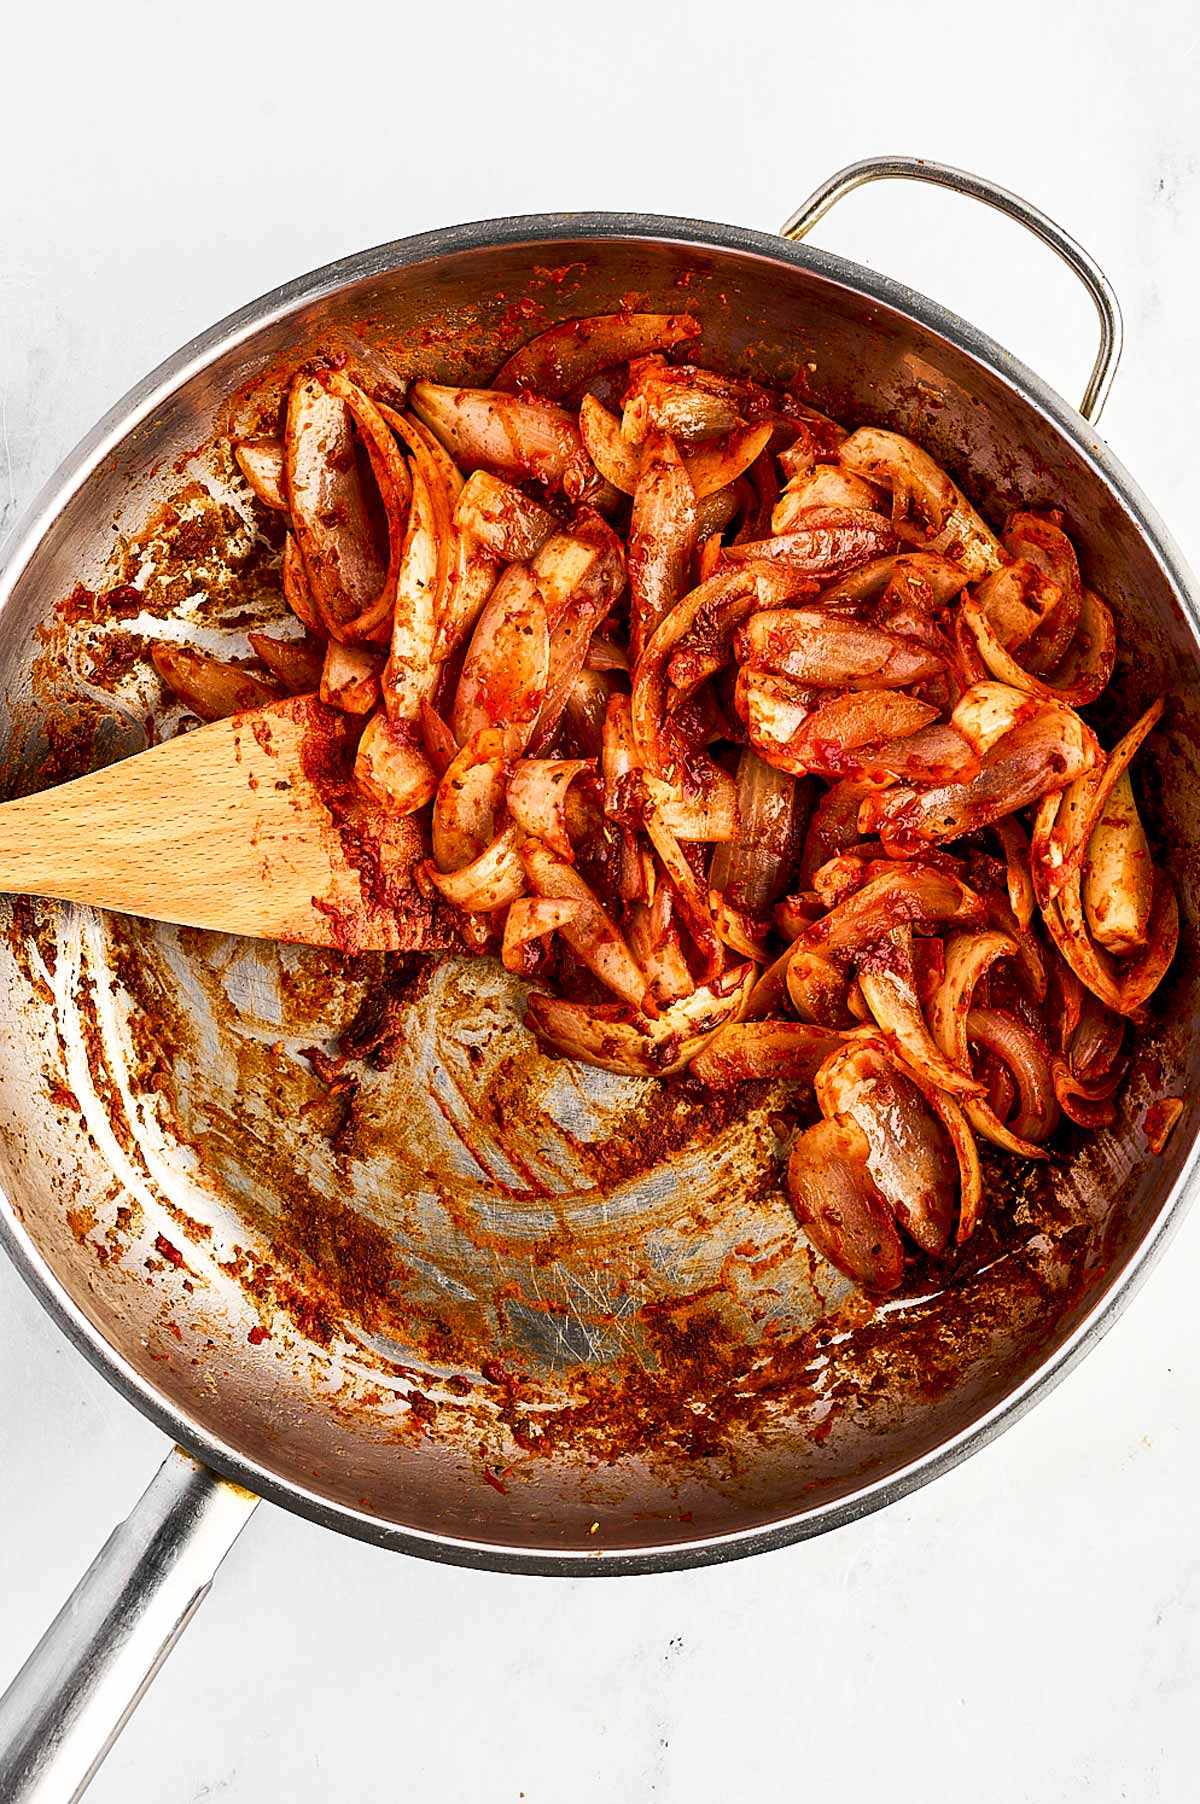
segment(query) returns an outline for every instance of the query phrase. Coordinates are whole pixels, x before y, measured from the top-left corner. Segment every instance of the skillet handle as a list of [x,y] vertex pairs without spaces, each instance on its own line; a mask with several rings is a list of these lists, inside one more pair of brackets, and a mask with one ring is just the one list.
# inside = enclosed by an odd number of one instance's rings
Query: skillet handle
[[913,158],[894,156],[863,159],[840,169],[812,193],[782,227],[782,236],[799,242],[839,200],[861,186],[882,179],[908,179],[939,186],[976,199],[1020,223],[1054,251],[1072,269],[1091,295],[1099,316],[1100,344],[1079,411],[1089,423],[1097,421],[1108,396],[1122,352],[1123,328],[1120,306],[1108,279],[1090,254],[1057,224],[1031,204],[989,180],[944,164]]
[[155,1675],[208,1592],[216,1572],[259,1500],[251,1493],[217,1475],[175,1447],[128,1518],[117,1527],[0,1701],[0,1798],[7,1804],[73,1804],[83,1793]]

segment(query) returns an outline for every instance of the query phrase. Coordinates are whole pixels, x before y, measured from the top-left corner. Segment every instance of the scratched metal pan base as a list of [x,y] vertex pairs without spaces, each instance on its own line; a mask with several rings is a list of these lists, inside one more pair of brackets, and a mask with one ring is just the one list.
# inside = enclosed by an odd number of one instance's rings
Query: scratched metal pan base
[[[673,220],[588,216],[499,221],[386,246],[271,295],[182,353],[97,431],[14,556],[0,632],[11,785],[74,732],[107,757],[145,744],[153,705],[138,666],[96,660],[96,622],[33,633],[75,583],[112,583],[122,547],[169,500],[207,522],[195,578],[119,631],[240,649],[246,629],[280,610],[274,563],[221,443],[304,354],[351,328],[413,374],[484,381],[514,341],[556,318],[614,309],[695,307],[704,323],[704,362],[806,384],[812,400],[847,421],[877,420],[919,437],[996,519],[1017,502],[1063,505],[1090,580],[1117,609],[1123,646],[1115,730],[1165,687],[1174,695],[1170,729],[1150,742],[1157,823],[1184,901],[1184,945],[1111,1132],[1064,1152],[1047,1181],[995,1188],[989,1225],[964,1259],[873,1314],[806,1244],[777,1186],[779,1097],[764,1088],[728,1102],[545,1059],[523,1025],[521,988],[491,963],[462,959],[396,969],[51,906],[17,904],[0,951],[0,1120],[4,1238],[35,1287],[94,1362],[181,1442],[226,1473],[330,1525],[431,1556],[524,1569],[636,1569],[715,1558],[830,1527],[930,1476],[1017,1412],[1098,1332],[1177,1213],[1196,1130],[1197,635],[1184,573],[1159,522],[1080,417],[975,331],[872,274],[769,236]],[[392,1063],[320,1076],[321,1055],[383,983],[391,984]],[[1150,1157],[1138,1124],[1150,1099],[1165,1092],[1189,1099],[1164,1158]]]

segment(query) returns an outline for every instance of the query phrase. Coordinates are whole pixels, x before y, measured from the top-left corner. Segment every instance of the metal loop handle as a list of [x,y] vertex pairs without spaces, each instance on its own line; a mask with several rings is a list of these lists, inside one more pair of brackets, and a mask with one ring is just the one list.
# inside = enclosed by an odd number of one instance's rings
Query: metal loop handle
[[946,165],[920,159],[896,156],[864,159],[842,168],[815,190],[782,227],[782,235],[799,242],[839,200],[861,186],[882,179],[908,179],[943,187],[978,200],[1022,224],[1060,257],[1085,285],[1096,307],[1100,325],[1100,344],[1079,411],[1085,419],[1094,424],[1104,407],[1120,360],[1123,342],[1123,326],[1120,305],[1106,276],[1087,251],[1044,213],[1016,195],[989,180]]

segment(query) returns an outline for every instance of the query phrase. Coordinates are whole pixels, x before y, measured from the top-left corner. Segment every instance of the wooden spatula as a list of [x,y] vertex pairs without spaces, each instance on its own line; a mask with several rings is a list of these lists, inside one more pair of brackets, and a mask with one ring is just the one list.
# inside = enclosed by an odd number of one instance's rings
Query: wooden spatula
[[446,930],[412,880],[416,864],[429,851],[416,822],[387,815],[362,795],[349,779],[350,746],[347,716],[304,696],[196,729],[95,773],[0,807],[0,891],[47,896],[208,929],[356,951],[433,949],[449,943]]

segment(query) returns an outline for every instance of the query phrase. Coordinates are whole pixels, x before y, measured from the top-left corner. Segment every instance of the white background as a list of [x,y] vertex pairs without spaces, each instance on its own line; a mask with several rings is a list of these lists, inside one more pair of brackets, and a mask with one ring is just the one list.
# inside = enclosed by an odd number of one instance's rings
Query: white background
[[[737,4],[561,6],[255,4],[54,6],[43,0],[7,17],[0,198],[0,534],[92,419],[175,345],[248,298],[306,268],[378,241],[461,219],[544,209],[634,208],[773,227],[834,167],[872,151],[906,151],[977,168],[1038,202],[1096,252],[1125,302],[1129,347],[1104,432],[1199,562],[1195,506],[1200,195],[1197,24],[1184,1],[974,4]],[[998,1444],[911,1501],[819,1542],[717,1571],[606,1583],[508,1579],[439,1569],[355,1545],[263,1506],[89,1795],[99,1804],[303,1804],[435,1799],[441,1804],[832,1799],[934,1804],[1193,1799],[1200,1765],[1200,1340],[1195,1299],[1200,1217],[1193,1217],[1128,1313],[1082,1369]],[[7,1267],[0,1264],[0,1685],[158,1464],[166,1444],[65,1345]],[[1089,302],[1017,229],[950,196],[882,186],[851,199],[816,238],[910,282],[991,330],[1072,397],[1081,392],[1095,337]]]

